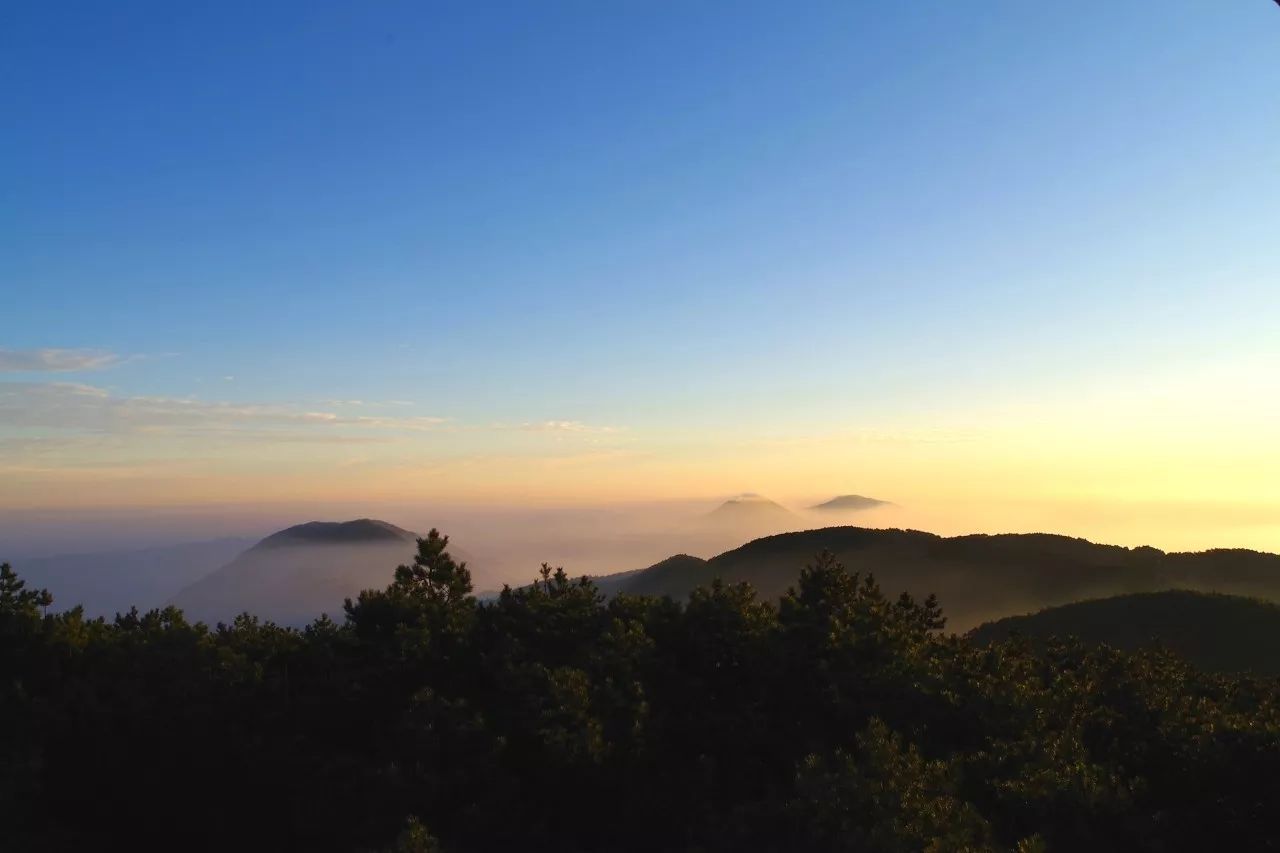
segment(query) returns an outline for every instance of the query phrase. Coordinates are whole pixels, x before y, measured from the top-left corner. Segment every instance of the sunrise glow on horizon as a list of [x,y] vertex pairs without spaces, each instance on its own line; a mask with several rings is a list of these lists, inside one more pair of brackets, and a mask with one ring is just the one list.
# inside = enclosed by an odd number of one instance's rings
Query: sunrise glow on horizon
[[164,7],[133,4],[56,22],[33,7],[7,22],[4,91],[15,133],[0,142],[0,222],[0,511],[80,512],[103,507],[241,507],[297,502],[546,506],[708,500],[753,490],[795,506],[854,491],[901,505],[883,521],[946,532],[1044,530],[1129,545],[1280,549],[1280,71],[1272,4],[1116,3],[1080,7],[1010,2],[986,5],[746,4],[730,17],[701,8],[509,9],[505,15],[392,2],[370,17],[342,7],[188,9],[163,32],[146,23]]

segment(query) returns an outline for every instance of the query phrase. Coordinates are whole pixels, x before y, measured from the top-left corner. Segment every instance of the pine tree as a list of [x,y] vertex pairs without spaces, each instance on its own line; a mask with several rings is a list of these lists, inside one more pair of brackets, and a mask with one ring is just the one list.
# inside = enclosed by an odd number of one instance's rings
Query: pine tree
[[8,563],[2,563],[0,567],[0,614],[11,615],[39,616],[41,609],[52,605],[53,597],[46,589],[27,590],[25,581],[21,580]]

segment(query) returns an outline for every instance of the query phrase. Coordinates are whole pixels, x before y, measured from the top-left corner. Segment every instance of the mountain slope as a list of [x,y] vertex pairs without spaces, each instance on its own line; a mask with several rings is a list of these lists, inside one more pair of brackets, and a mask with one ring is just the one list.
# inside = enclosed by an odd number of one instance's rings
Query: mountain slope
[[850,527],[833,527],[764,537],[678,572],[641,570],[614,581],[600,579],[607,591],[680,597],[716,578],[753,584],[763,598],[776,598],[792,584],[800,571],[819,551],[830,550],[852,571],[874,574],[888,595],[906,591],[918,596],[937,593],[949,619],[949,629],[963,631],[990,619],[1087,598],[1178,588],[1222,591],[1280,600],[1280,556],[1249,551],[1211,551],[1198,554],[1168,554],[1153,548],[1131,549],[1049,534],[972,535],[946,538],[920,531]]
[[367,588],[380,588],[389,584],[396,566],[411,560],[416,548],[416,534],[382,521],[362,519],[348,522],[313,522],[292,527],[267,537],[219,569],[182,590],[170,602],[184,610],[190,619],[209,622],[228,621],[243,611],[284,624],[304,624],[324,613],[338,617],[344,600]]
[[1154,593],[1141,593],[1073,603],[1022,616],[1012,616],[981,625],[967,636],[975,642],[984,643],[1003,640],[1014,632],[1036,640],[1074,636],[1089,644],[1103,643],[1128,650],[1160,643],[1202,669],[1280,675],[1280,605],[1245,597],[1177,590]]

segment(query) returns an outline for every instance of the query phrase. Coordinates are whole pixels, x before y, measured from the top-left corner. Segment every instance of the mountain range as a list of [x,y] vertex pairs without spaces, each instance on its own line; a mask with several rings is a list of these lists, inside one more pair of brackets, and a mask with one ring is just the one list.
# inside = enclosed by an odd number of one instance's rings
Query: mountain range
[[[593,578],[603,593],[682,597],[717,578],[751,584],[762,599],[774,600],[794,584],[801,568],[822,551],[830,551],[852,571],[874,575],[886,594],[938,595],[950,629],[982,643],[1018,631],[1032,638],[1074,634],[1086,641],[1133,647],[1157,638],[1205,667],[1273,672],[1265,659],[1280,650],[1280,608],[1270,602],[1280,601],[1280,556],[1243,549],[1170,554],[1151,547],[1126,548],[1050,534],[1014,534],[944,537],[920,531],[842,526],[765,536],[707,559],[682,552],[643,568]],[[181,607],[192,621],[225,622],[246,611],[281,624],[303,625],[324,613],[339,619],[343,601],[364,589],[386,587],[396,566],[413,558],[417,533],[369,518],[343,522],[311,522],[283,529],[246,548],[247,540],[224,540],[114,555],[88,555],[32,561],[25,569],[33,586],[51,588],[60,607],[92,600],[91,613],[113,614],[135,604],[144,609],[166,603]],[[710,515],[725,519],[798,519],[789,510],[761,496],[747,494],[729,500]],[[848,494],[827,502],[850,507],[872,500]],[[451,544],[450,551],[458,560],[469,557]]]
[[1280,556],[1245,550],[1217,550],[1195,553],[1167,553],[1151,547],[1128,548],[1051,534],[1013,534],[946,537],[915,530],[877,529],[844,526],[766,536],[707,560],[680,554],[643,569],[595,578],[603,592],[686,597],[692,589],[716,579],[750,583],[764,600],[779,597],[794,583],[801,568],[822,551],[830,551],[851,570],[874,575],[887,595],[907,591],[919,597],[936,592],[949,619],[948,629],[962,632],[990,620],[1081,600],[1128,593],[1183,589],[1225,592],[1280,601]]

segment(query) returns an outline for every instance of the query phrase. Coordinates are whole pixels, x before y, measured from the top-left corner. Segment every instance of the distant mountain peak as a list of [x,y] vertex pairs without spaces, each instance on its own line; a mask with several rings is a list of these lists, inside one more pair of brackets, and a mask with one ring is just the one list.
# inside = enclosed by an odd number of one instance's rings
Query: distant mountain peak
[[764,504],[777,506],[778,504],[761,494],[753,492],[745,492],[728,498],[723,505],[744,504]]
[[747,492],[731,497],[710,513],[711,517],[738,517],[770,515],[783,516],[792,516],[791,511],[759,493]]
[[364,518],[339,522],[314,521],[290,527],[269,536],[221,567],[182,589],[170,600],[191,618],[211,624],[246,611],[281,624],[304,625],[322,613],[333,613],[344,599],[358,595],[361,590],[384,587],[393,576],[396,566],[411,559],[416,548],[416,534],[384,521]]
[[863,510],[883,506],[891,506],[891,502],[855,494],[848,494],[834,497],[824,502],[814,505],[809,509],[826,511],[843,510]]
[[266,537],[254,546],[254,550],[309,545],[328,545],[409,542],[416,540],[416,534],[382,520],[364,518],[349,521],[337,522],[314,521],[292,526]]

